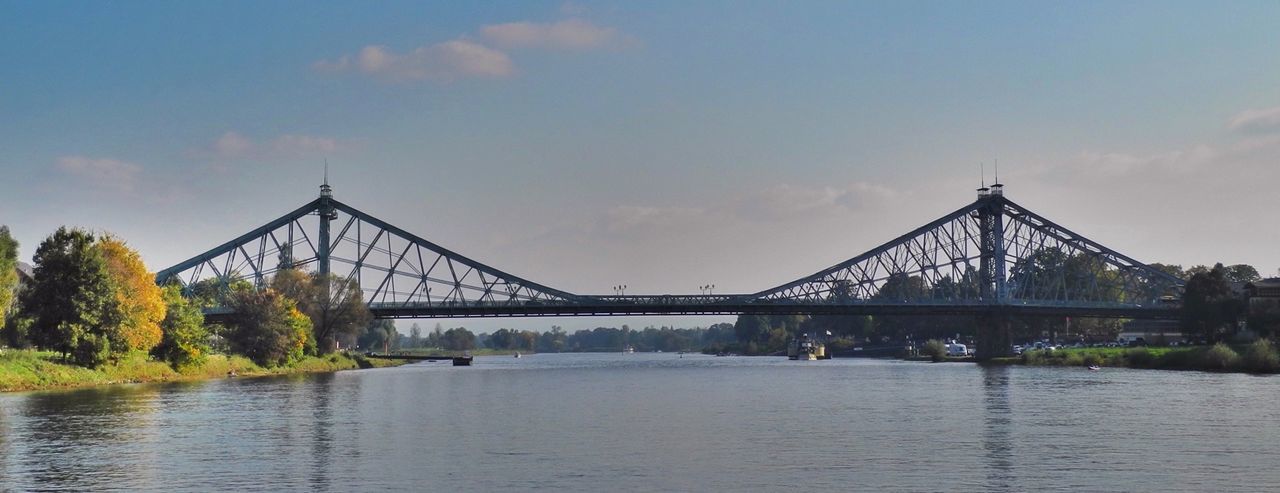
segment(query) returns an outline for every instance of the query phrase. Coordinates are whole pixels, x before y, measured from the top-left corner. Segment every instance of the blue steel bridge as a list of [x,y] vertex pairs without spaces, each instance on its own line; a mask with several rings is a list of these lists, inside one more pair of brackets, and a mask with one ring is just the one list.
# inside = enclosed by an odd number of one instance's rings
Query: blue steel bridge
[[[1130,258],[1055,223],[1006,198],[1001,185],[978,189],[978,199],[858,256],[799,279],[753,293],[730,294],[632,295],[574,294],[532,281],[468,258],[335,199],[327,183],[318,198],[243,235],[157,273],[157,283],[210,284],[226,294],[233,283],[247,282],[262,289],[281,268],[298,268],[341,277],[357,282],[372,313],[379,318],[424,318],[700,314],[963,315],[977,316],[980,340],[990,339],[990,351],[1007,352],[1008,316],[1025,315],[1164,319],[1176,318],[1184,281]],[[226,306],[213,306],[206,311],[212,315],[228,313]]]

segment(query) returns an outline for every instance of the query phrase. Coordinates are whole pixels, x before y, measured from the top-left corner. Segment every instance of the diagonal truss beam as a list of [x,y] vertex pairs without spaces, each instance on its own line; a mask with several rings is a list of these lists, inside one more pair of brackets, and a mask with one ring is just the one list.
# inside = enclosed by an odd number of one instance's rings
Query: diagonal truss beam
[[1156,307],[1164,295],[1175,294],[1183,287],[1183,281],[1115,251],[1063,227],[1008,200],[1001,194],[984,195],[974,202],[858,256],[798,280],[749,295],[757,303],[898,304],[945,304],[994,306],[1063,305],[1129,307]]

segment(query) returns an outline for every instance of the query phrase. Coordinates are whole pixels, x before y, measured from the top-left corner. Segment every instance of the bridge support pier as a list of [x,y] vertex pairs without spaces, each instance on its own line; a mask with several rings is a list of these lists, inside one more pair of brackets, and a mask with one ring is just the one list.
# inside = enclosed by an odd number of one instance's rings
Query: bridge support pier
[[999,312],[994,312],[976,316],[976,337],[977,347],[975,351],[975,356],[978,361],[985,361],[998,357],[1013,356],[1012,345],[1011,320],[1009,315]]

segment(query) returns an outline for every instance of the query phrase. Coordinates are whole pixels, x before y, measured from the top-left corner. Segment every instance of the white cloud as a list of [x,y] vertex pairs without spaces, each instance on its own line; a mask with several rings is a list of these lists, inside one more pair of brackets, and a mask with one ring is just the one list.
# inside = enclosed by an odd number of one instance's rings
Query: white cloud
[[399,54],[384,46],[371,45],[363,48],[353,57],[346,54],[335,61],[322,60],[312,65],[317,71],[344,72],[355,71],[393,82],[424,80],[448,81],[465,78],[497,78],[510,76],[515,73],[514,65],[506,53],[466,39],[457,39],[417,48],[407,53]]
[[1168,172],[1186,173],[1202,167],[1218,158],[1220,153],[1208,145],[1201,144],[1189,148],[1145,155],[1113,152],[1109,153],[1100,153],[1088,151],[1081,153],[1077,162],[1076,170],[1108,177],[1131,176],[1135,174],[1157,172],[1161,173]]
[[895,191],[883,185],[861,182],[857,182],[849,185],[836,187],[831,186],[809,187],[781,184],[764,189],[742,198],[736,208],[738,214],[749,220],[767,219],[772,220],[788,220],[803,216],[809,216],[837,211],[862,209],[882,204],[898,195]]
[[707,210],[698,208],[637,206],[617,206],[607,210],[603,219],[604,226],[609,232],[618,233],[640,231],[682,229],[686,226],[693,224],[700,224],[708,214]]
[[212,146],[213,152],[221,157],[231,158],[242,157],[250,153],[255,146],[251,140],[235,131],[228,131],[216,140]]
[[339,150],[339,144],[336,140],[331,138],[302,135],[290,135],[281,135],[273,140],[271,145],[272,149],[276,154],[286,156],[301,156],[313,154],[331,154]]
[[627,39],[615,28],[597,26],[583,19],[572,18],[552,23],[516,22],[482,26],[480,35],[488,41],[502,48],[529,48],[579,50],[588,50],[615,46]]
[[128,162],[107,158],[93,158],[82,156],[65,156],[59,158],[56,163],[56,167],[61,171],[78,179],[89,185],[105,188],[120,192],[130,193],[135,190],[138,177],[143,169],[140,165]]
[[1248,109],[1241,112],[1234,117],[1229,123],[1229,128],[1236,131],[1249,132],[1263,132],[1280,131],[1280,106],[1260,109]]

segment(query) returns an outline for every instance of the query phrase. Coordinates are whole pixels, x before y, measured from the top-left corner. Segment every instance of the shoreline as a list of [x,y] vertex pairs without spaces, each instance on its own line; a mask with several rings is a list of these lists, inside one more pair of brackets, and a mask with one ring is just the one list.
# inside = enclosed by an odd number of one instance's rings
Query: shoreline
[[356,353],[334,353],[322,356],[310,356],[287,366],[264,368],[242,356],[217,354],[209,355],[204,363],[198,367],[175,370],[166,363],[152,360],[142,353],[129,354],[117,362],[92,369],[61,363],[59,355],[50,352],[6,349],[0,355],[0,392],[58,391],[126,384],[184,382],[229,378],[233,371],[236,378],[331,372],[358,369],[399,366],[409,362],[405,360],[372,360]]
[[[1237,373],[1263,375],[1280,373],[1280,356],[1270,343],[1257,342],[1245,345],[1230,345],[1221,343],[1211,346],[1104,348],[1066,348],[1052,351],[1034,350],[1015,356],[996,358],[986,361],[978,362],[971,358],[945,358],[938,362],[973,362],[986,366],[1086,367],[1090,366],[1144,370],[1196,371],[1218,373]],[[908,357],[907,361],[929,361],[929,357]]]

